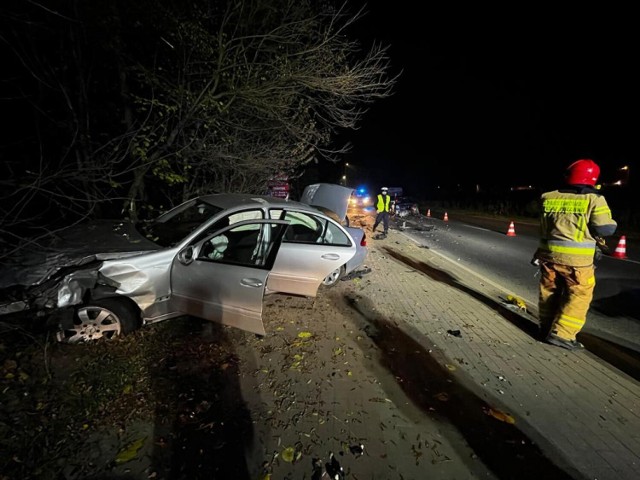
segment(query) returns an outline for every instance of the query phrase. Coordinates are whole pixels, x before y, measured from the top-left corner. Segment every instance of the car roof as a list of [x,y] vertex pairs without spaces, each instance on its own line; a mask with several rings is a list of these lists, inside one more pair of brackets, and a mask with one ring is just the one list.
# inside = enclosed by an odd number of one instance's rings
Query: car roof
[[209,194],[198,197],[201,200],[224,209],[247,208],[257,208],[261,207],[278,208],[289,208],[293,207],[303,210],[318,213],[319,210],[304,203],[267,195],[261,195],[237,193],[220,193],[216,194]]
[[308,212],[321,213],[334,212],[339,222],[344,221],[347,211],[349,198],[354,189],[340,185],[327,183],[317,183],[306,186],[299,202],[269,195],[258,195],[246,193],[220,193],[204,195],[198,198],[202,201],[226,210],[231,209],[235,210],[247,208],[258,208],[262,206],[270,208],[294,208]]

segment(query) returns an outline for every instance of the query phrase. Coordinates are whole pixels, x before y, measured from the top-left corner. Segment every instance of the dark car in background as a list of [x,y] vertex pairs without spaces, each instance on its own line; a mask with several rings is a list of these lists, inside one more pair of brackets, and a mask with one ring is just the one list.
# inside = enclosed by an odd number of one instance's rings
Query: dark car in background
[[419,209],[417,201],[411,197],[406,196],[402,196],[394,200],[393,211],[394,214],[400,217],[404,217],[408,215],[419,215]]

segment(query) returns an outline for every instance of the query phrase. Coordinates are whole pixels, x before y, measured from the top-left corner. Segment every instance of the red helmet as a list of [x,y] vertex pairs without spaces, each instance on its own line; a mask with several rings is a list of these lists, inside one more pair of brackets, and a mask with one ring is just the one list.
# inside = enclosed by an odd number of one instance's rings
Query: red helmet
[[566,171],[566,182],[570,184],[595,185],[600,174],[600,168],[592,159],[580,159],[571,164]]

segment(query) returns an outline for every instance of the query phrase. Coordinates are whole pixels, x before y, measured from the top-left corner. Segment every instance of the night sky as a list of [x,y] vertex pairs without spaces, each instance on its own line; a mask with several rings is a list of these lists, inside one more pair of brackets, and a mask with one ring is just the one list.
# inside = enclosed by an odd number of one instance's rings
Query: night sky
[[523,185],[554,186],[561,181],[564,168],[578,158],[591,157],[602,166],[601,181],[611,181],[620,176],[619,166],[637,164],[640,114],[638,62],[640,50],[639,29],[631,24],[630,13],[580,10],[561,16],[554,10],[483,12],[436,10],[428,6],[406,2],[407,8],[396,15],[384,9],[390,2],[368,2],[366,17],[359,21],[359,33],[365,45],[375,40],[389,46],[394,72],[402,72],[393,96],[377,102],[365,116],[360,129],[346,136],[354,145],[348,159],[350,180],[377,188],[379,183],[403,185],[416,193],[440,185],[518,186]]

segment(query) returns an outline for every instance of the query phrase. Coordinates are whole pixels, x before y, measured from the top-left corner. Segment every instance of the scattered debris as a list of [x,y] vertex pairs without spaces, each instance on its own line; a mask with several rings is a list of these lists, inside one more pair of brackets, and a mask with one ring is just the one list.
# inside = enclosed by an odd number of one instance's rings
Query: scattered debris
[[343,469],[333,453],[331,452],[329,455],[329,462],[325,463],[325,468],[331,480],[344,480],[345,476],[345,473]]
[[369,267],[365,266],[364,268],[352,271],[352,272],[347,275],[344,276],[340,279],[343,281],[358,279],[360,279],[365,275],[369,273],[373,270]]
[[364,453],[364,447],[363,443],[358,445],[351,445],[349,448],[350,452],[354,455],[359,457],[363,455]]
[[451,330],[447,330],[447,333],[452,336],[458,337],[462,337],[461,332],[460,330],[453,330],[449,329]]
[[321,479],[323,475],[322,460],[319,458],[313,458],[312,461],[312,473],[311,480],[321,480]]
[[526,303],[520,298],[512,295],[508,295],[507,298],[507,303],[517,306],[518,308],[519,309],[525,312],[527,311]]
[[484,413],[506,423],[515,424],[515,419],[510,415],[499,410],[494,409],[487,407],[483,408]]

